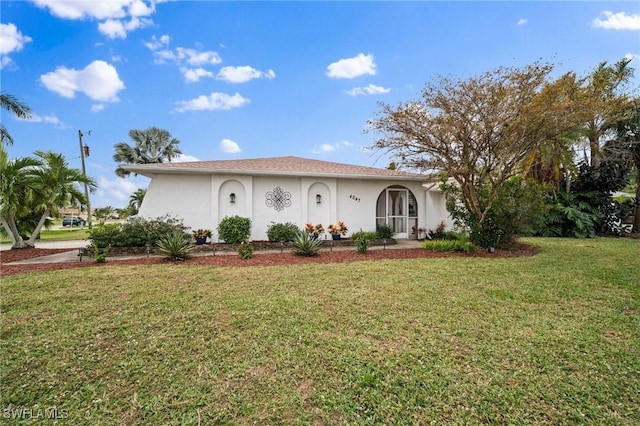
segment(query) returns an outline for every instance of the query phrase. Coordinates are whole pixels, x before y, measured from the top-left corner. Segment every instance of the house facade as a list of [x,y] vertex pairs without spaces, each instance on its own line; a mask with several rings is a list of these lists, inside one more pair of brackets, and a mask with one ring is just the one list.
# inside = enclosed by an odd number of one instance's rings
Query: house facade
[[168,215],[182,219],[185,225],[193,228],[211,228],[214,232],[213,240],[217,241],[216,226],[224,217],[236,215],[250,218],[252,222],[251,240],[267,240],[267,228],[273,223],[291,222],[302,228],[308,223],[328,225],[343,221],[349,229],[347,236],[356,231],[375,231],[377,224],[388,224],[393,229],[396,238],[422,238],[424,230],[434,228],[443,221],[450,227],[451,220],[445,206],[445,200],[436,183],[419,174],[287,156],[283,157],[237,160],[226,160],[136,165],[128,165],[123,168],[152,179],[139,212],[142,217],[153,218]]

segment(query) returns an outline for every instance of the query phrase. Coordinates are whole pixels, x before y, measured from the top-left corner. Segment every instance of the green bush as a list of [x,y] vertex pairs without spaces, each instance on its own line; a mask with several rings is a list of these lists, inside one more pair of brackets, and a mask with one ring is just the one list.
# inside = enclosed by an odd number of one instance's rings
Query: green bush
[[422,243],[421,247],[425,249],[440,252],[448,252],[463,251],[469,253],[475,252],[475,247],[473,243],[463,240],[427,240]]
[[355,242],[356,252],[362,254],[366,253],[368,249],[368,241],[367,239],[360,236],[356,238],[355,237]]
[[110,247],[107,247],[103,249],[98,247],[94,245],[93,248],[93,256],[94,260],[98,263],[102,263],[106,262]]
[[231,244],[238,244],[249,239],[251,228],[251,219],[235,215],[233,216],[227,216],[221,220],[217,227],[218,235],[224,242]]
[[301,231],[298,226],[294,224],[289,222],[285,223],[274,223],[273,221],[267,229],[267,236],[269,241],[274,242],[290,242],[294,241],[296,237]]
[[300,232],[296,237],[293,243],[292,247],[292,251],[295,255],[304,256],[313,256],[317,255],[321,247],[322,242],[318,239],[313,237],[309,234],[305,232]]
[[175,230],[159,238],[156,244],[160,253],[171,260],[182,260],[190,257],[194,247],[191,243],[191,236],[182,230]]
[[240,258],[245,260],[249,259],[253,257],[253,254],[254,248],[252,244],[247,242],[242,242],[240,246],[238,247],[238,251]]
[[351,239],[355,241],[356,240],[360,239],[371,240],[379,239],[380,238],[376,232],[368,231],[369,232],[365,231],[360,230],[360,231],[355,232],[351,235]]
[[376,227],[376,232],[378,240],[379,239],[389,239],[393,238],[393,234],[394,234],[392,229],[389,225],[385,224],[380,225],[379,223]]
[[154,219],[136,218],[131,218],[127,222],[119,224],[107,224],[93,227],[88,234],[94,247],[143,247],[147,244],[155,245],[161,236],[171,233],[175,230],[184,231],[182,220],[166,216]]

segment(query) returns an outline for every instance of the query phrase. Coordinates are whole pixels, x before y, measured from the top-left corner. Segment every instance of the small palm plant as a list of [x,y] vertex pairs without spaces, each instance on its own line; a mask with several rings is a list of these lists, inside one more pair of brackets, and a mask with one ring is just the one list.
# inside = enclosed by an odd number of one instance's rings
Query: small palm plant
[[306,232],[300,232],[296,237],[293,243],[292,247],[292,251],[295,255],[304,256],[313,256],[317,255],[321,247],[322,241],[317,239],[313,237],[313,235]]
[[181,230],[175,230],[162,236],[158,240],[157,244],[159,253],[172,260],[183,260],[190,257],[194,247],[190,241],[190,236]]

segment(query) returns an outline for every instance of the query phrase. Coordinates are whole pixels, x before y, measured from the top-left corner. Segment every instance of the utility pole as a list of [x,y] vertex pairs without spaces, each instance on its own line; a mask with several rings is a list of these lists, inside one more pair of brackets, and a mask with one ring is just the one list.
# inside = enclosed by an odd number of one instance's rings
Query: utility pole
[[[89,146],[83,146],[83,134],[81,130],[78,130],[79,143],[80,147],[80,154],[82,166],[82,170],[83,176],[86,179],[85,156],[89,156]],[[84,183],[84,191],[87,204],[87,221],[89,229],[92,229],[91,209],[88,187],[86,181]]]

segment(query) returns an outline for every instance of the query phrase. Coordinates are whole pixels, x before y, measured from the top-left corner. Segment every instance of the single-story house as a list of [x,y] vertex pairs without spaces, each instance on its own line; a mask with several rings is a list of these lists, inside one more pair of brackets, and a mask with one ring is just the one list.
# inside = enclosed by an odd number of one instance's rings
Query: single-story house
[[350,231],[375,231],[377,224],[387,224],[393,229],[396,238],[423,238],[422,231],[434,228],[444,221],[449,227],[452,221],[445,207],[445,199],[434,181],[421,174],[378,168],[368,167],[289,156],[285,157],[131,165],[123,166],[127,170],[150,178],[151,180],[139,212],[141,217],[154,218],[166,215],[182,219],[184,224],[192,228],[210,228],[214,231],[223,217],[236,215],[250,218],[252,222],[251,240],[266,240],[269,224],[291,222],[302,228],[308,223],[328,225],[343,221]]

